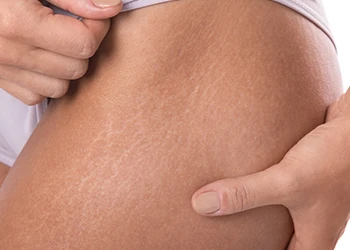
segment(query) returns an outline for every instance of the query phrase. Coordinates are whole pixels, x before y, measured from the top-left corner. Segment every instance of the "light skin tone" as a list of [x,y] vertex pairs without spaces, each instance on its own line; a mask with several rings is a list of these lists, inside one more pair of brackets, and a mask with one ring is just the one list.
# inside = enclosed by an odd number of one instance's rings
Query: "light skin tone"
[[[220,208],[220,212],[211,215],[229,214],[238,211],[234,209],[235,201],[230,194],[241,194],[244,186],[248,195],[246,200],[239,195],[234,198],[244,202],[240,210],[272,204],[281,204],[287,207],[292,214],[295,225],[296,233],[290,248],[299,250],[306,249],[313,249],[308,247],[317,242],[318,249],[331,249],[344,226],[348,211],[348,206],[344,205],[337,207],[333,206],[331,212],[337,215],[338,220],[333,217],[328,217],[335,226],[329,226],[329,221],[323,221],[328,227],[323,226],[317,227],[324,230],[319,232],[315,232],[314,225],[315,220],[310,222],[310,216],[303,216],[306,214],[314,215],[314,218],[319,218],[320,214],[314,213],[315,208],[320,213],[328,214],[329,204],[334,204],[333,199],[335,194],[325,195],[328,192],[317,192],[321,189],[330,187],[329,178],[334,175],[334,179],[341,177],[345,180],[347,175],[343,174],[346,168],[342,168],[346,162],[344,157],[344,164],[334,164],[340,171],[329,173],[323,169],[328,169],[328,165],[323,164],[314,161],[316,157],[308,158],[301,152],[300,147],[308,147],[314,150],[314,145],[342,145],[346,142],[337,142],[327,141],[327,144],[320,144],[308,138],[317,138],[322,141],[330,136],[333,140],[333,135],[337,133],[339,127],[344,127],[344,119],[336,118],[332,116],[331,110],[328,116],[330,122],[309,135],[288,154],[280,164],[276,165],[272,168],[258,174],[237,180],[237,179],[216,183],[201,190],[195,194],[194,199],[202,192],[213,191],[217,191],[223,194],[228,190],[230,191],[227,196],[227,206],[221,204]],[[304,172],[300,172],[300,162],[313,162],[313,164],[304,164],[310,167]],[[336,197],[345,200],[343,196],[345,192],[346,184],[344,184],[338,193],[340,197]],[[305,197],[317,197],[302,206],[297,206],[305,201]],[[312,185],[318,185],[323,188],[316,188],[317,194],[309,187]],[[315,155],[326,156],[325,152],[315,150]],[[334,162],[334,158],[327,152],[328,156],[327,160]],[[321,165],[320,175],[315,174],[315,170],[319,169]],[[296,179],[301,185],[292,185]],[[254,204],[250,197],[255,197]],[[309,196],[305,195],[309,189]],[[237,186],[242,189],[237,191]],[[293,162],[297,159],[297,165]],[[333,188],[339,188],[338,184]],[[338,214],[339,210],[344,212]],[[314,133],[318,137],[313,137]],[[322,158],[322,163],[326,161]],[[280,191],[276,193],[276,188]],[[286,197],[291,197],[287,201]],[[320,242],[320,236],[323,238]],[[333,107],[337,107],[336,103]],[[195,206],[195,199],[193,203]]]
[[64,9],[72,11],[80,16],[87,18],[82,22],[78,22],[73,18],[60,15],[54,15],[51,9],[44,7],[39,0],[20,1],[2,0],[0,4],[0,15],[1,19],[0,26],[0,87],[26,104],[31,105],[37,104],[46,97],[57,98],[63,96],[67,91],[70,81],[82,77],[87,71],[90,57],[94,55],[108,31],[110,24],[108,18],[117,15],[122,7],[121,2],[116,0],[96,0],[94,4],[93,0],[79,1],[64,0],[60,1],[55,0],[47,1]]

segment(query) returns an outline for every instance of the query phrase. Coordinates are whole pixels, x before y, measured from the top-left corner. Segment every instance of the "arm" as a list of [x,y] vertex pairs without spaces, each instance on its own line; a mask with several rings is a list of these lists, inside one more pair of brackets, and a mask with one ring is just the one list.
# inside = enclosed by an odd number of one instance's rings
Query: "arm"
[[[191,192],[206,183],[215,179],[254,173],[280,161],[285,154],[301,137],[323,122],[327,106],[340,94],[340,86],[333,83],[339,76],[334,47],[326,36],[308,21],[270,1],[226,1],[179,1],[120,15],[113,20],[111,31],[91,65],[91,70],[67,96],[53,104],[26,146],[0,192],[0,236],[6,249],[28,246],[88,249],[258,249],[280,250],[286,246],[292,233],[292,225],[289,215],[283,207],[271,206],[217,220],[197,216],[190,207]],[[324,74],[315,75],[310,67]]]

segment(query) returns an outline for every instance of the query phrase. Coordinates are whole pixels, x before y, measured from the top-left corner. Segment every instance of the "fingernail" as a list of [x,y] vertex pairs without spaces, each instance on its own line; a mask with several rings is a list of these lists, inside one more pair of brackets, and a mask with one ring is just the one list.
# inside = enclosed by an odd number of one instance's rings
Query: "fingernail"
[[208,192],[200,195],[194,200],[193,205],[194,209],[197,213],[204,214],[208,214],[216,212],[221,209],[221,204],[220,199],[218,193],[214,192]]
[[95,5],[96,6],[102,8],[106,8],[116,6],[120,4],[121,4],[122,1],[120,0],[92,0]]

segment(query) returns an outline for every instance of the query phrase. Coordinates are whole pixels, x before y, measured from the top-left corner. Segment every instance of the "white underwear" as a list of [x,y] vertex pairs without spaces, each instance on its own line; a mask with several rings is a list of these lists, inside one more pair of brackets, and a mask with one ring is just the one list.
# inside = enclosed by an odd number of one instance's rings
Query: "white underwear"
[[[124,12],[149,6],[161,3],[172,1],[177,1],[175,0],[123,0],[123,8],[121,12]],[[74,17],[78,19],[82,19],[81,18],[73,14],[56,7],[45,1],[43,1],[43,4],[53,9],[56,14],[61,14]]]

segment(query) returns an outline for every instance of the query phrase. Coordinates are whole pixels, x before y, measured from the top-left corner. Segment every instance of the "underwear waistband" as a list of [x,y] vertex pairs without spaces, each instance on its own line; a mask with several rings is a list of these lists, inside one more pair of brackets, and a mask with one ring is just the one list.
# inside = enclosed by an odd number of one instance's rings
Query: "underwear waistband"
[[321,0],[270,0],[272,1],[283,5],[297,12],[308,19],[321,29],[331,40],[334,46],[336,47],[336,45],[333,36],[329,27],[329,25],[323,5]]

